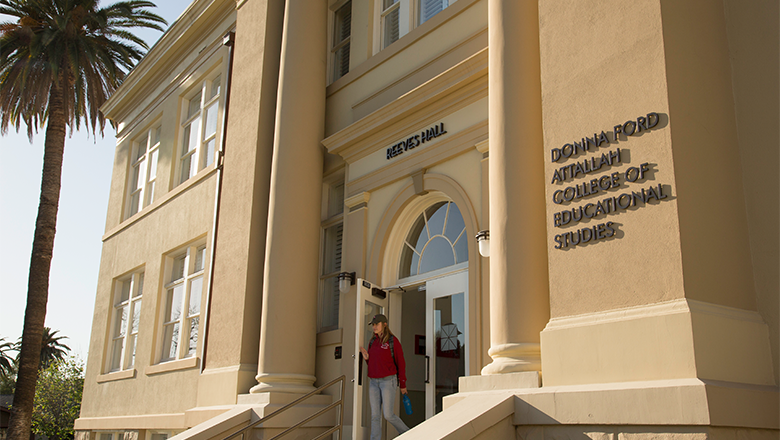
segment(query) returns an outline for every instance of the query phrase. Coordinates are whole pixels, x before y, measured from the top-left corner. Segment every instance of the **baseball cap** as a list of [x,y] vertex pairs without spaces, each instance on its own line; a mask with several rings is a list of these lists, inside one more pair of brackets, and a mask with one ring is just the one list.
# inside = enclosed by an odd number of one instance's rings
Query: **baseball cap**
[[368,325],[373,325],[382,322],[386,323],[388,322],[386,316],[382,314],[376,314]]

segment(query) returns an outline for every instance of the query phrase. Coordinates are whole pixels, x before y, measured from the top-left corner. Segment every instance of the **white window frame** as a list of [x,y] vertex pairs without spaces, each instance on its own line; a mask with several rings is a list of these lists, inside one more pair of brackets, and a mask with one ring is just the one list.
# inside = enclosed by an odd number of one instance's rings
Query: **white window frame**
[[128,176],[128,193],[126,210],[128,218],[140,211],[153,202],[161,139],[161,125],[157,123],[150,128],[144,131],[144,135],[138,137],[132,142],[130,172]]
[[352,65],[348,65],[346,73],[339,70],[338,55],[340,50],[344,48],[351,61],[351,56],[350,52],[351,46],[351,18],[350,21],[350,35],[339,41],[338,29],[338,13],[349,4],[351,14],[352,0],[342,0],[331,7],[330,20],[330,39],[329,43],[330,49],[330,82],[333,82],[345,75],[350,71]]
[[[421,17],[420,6],[420,0],[397,0],[391,5],[386,8],[384,6],[384,0],[375,0],[375,10],[378,12],[375,14],[374,51],[374,55],[398,40],[388,41],[385,32],[385,22],[387,17],[397,9],[399,12],[399,18],[398,41],[415,28],[424,24],[420,22]],[[435,0],[442,2],[442,11],[453,4],[457,0]]]
[[[198,86],[188,92],[182,100],[181,107],[182,121],[180,125],[180,135],[176,146],[177,174],[176,185],[186,182],[200,171],[214,163],[219,145],[219,141],[222,122],[221,117],[224,104],[224,79],[221,71],[211,73],[206,79],[198,81]],[[207,132],[206,123],[211,106],[215,106],[213,132]],[[193,135],[191,127],[197,122],[197,127]],[[197,105],[197,109],[191,109],[191,103]]]
[[[343,261],[344,192],[346,187],[342,174],[333,179],[328,179],[323,185],[323,199],[321,229],[320,272],[318,302],[318,315],[317,324],[318,332],[324,332],[340,328],[340,300],[336,277],[342,270],[342,264],[335,265],[330,271],[332,261],[327,242],[327,233],[330,228],[341,226],[342,230],[341,259]],[[335,322],[325,323],[324,318],[326,308],[333,311],[334,304],[325,297],[328,287],[334,288],[335,300],[339,302]]]
[[[109,347],[104,370],[108,372],[114,372],[132,369],[135,365],[138,331],[140,327],[140,311],[142,303],[144,271],[140,270],[115,280],[112,298],[111,319],[109,329]],[[137,318],[139,322],[131,323],[131,319]],[[126,291],[127,298],[123,298]]]
[[[165,258],[165,284],[162,292],[160,316],[160,338],[159,363],[194,357],[202,343],[201,320],[203,300],[205,292],[205,270],[208,258],[205,242],[198,242],[177,251]],[[200,285],[200,295],[197,299],[197,310],[191,310],[193,300],[192,291],[193,285]],[[190,343],[185,344],[191,337],[193,320],[197,320],[196,328],[196,339],[194,348]],[[180,298],[176,298],[176,289],[182,289]],[[179,307],[178,315],[172,317],[176,307]],[[184,309],[189,312],[183,314]],[[187,350],[182,349],[186,346]]]

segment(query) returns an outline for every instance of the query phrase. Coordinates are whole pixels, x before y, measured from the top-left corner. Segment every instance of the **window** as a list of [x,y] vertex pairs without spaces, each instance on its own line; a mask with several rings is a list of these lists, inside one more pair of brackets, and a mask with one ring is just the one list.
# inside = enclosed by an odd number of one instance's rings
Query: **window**
[[220,93],[221,89],[221,74],[203,82],[194,95],[184,102],[184,113],[185,117],[182,127],[181,147],[179,157],[179,183],[183,183],[202,169],[213,163],[216,151]]
[[132,216],[153,201],[159,152],[161,127],[157,126],[147,131],[139,138],[133,142],[132,153],[132,167],[130,185],[128,213],[127,217]]
[[468,261],[468,245],[464,220],[457,206],[451,202],[439,202],[426,209],[415,221],[406,238],[401,255],[399,271],[400,278],[418,275]]
[[190,357],[196,353],[199,333],[199,321],[203,288],[204,270],[206,245],[194,245],[187,247],[184,251],[177,254],[167,260],[166,269],[168,281],[165,285],[165,295],[163,309],[161,362]]
[[339,324],[339,293],[337,276],[341,269],[343,230],[344,185],[342,181],[331,185],[327,185],[327,190],[325,207],[327,218],[322,227],[323,237],[321,264],[319,307],[319,332],[337,329]]
[[381,37],[380,36],[382,50],[409,32],[415,26],[421,25],[456,1],[454,0],[377,0],[381,3],[379,22]]
[[335,13],[331,54],[332,72],[332,80],[335,81],[349,72],[350,54],[351,20],[351,12],[352,2],[350,0],[338,9]]
[[135,359],[137,338],[139,325],[144,276],[144,272],[137,272],[118,280],[115,284],[111,330],[111,344],[108,371],[113,372],[133,368]]

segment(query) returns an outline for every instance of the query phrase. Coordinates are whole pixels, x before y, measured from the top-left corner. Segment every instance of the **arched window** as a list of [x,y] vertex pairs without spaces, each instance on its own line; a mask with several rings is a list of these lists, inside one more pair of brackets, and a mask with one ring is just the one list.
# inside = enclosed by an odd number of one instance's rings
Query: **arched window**
[[399,273],[399,278],[403,278],[417,275],[448,267],[468,260],[468,248],[464,220],[457,206],[451,202],[439,202],[427,208],[415,221],[405,240],[401,254]]

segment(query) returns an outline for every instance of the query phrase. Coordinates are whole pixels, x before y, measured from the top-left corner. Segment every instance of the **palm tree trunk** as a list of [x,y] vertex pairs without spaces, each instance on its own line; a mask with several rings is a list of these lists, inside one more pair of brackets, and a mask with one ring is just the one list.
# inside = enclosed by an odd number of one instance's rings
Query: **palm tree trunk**
[[45,320],[48,296],[49,276],[53,250],[60,190],[66,128],[66,119],[63,101],[62,91],[55,83],[50,90],[48,119],[45,138],[45,145],[40,198],[29,271],[27,301],[19,360],[18,374],[8,432],[8,440],[29,440],[34,397],[39,368],[43,329]]

